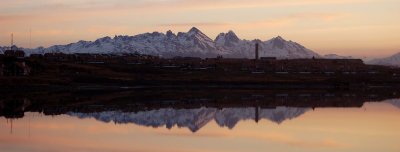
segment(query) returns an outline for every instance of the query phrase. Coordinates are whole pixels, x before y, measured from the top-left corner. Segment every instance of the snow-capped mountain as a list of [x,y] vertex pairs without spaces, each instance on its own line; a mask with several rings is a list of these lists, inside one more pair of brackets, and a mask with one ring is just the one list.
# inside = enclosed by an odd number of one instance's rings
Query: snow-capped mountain
[[[10,49],[10,47],[8,46],[0,46],[0,54],[3,54],[5,51]],[[18,48],[17,46],[13,45],[11,49],[16,50],[24,50],[24,48]]]
[[400,67],[400,52],[398,53],[393,55],[389,57],[379,59],[375,59],[367,62],[367,64],[379,65],[394,66]]
[[313,58],[311,57],[321,58],[321,56],[314,52],[295,42],[289,41],[284,40],[283,38],[279,36],[267,41],[255,40],[250,41],[248,40],[240,40],[232,30],[227,33],[223,33],[219,34],[215,40],[216,43],[221,45],[227,49],[232,51],[234,54],[231,55],[234,57],[238,57],[255,58],[255,44],[258,43],[259,45],[259,57],[277,57],[278,59],[282,59],[289,58],[287,59],[300,58]]
[[398,108],[400,108],[400,99],[391,99],[382,101],[383,102],[388,103]]
[[137,52],[142,54],[146,54],[167,57],[181,56],[200,57],[216,57],[217,55],[221,55],[225,57],[240,58],[254,58],[254,53],[255,43],[259,43],[259,57],[276,57],[280,59],[285,58],[303,58],[322,57],[314,52],[295,42],[285,40],[279,36],[268,41],[252,40],[253,41],[239,39],[233,31],[219,34],[215,40],[211,39],[197,28],[194,27],[187,32],[180,32],[175,34],[171,31],[167,31],[166,34],[157,32],[140,34],[133,36],[115,36],[114,38],[108,37],[101,38],[94,41],[81,41],[65,45],[56,45],[46,48],[41,47],[34,49],[23,49],[27,54],[38,53],[50,53],[54,52],[73,53],[103,53],[120,54]]
[[[209,57],[218,55],[219,54],[224,55],[228,53],[221,47],[215,44],[212,40],[199,30],[196,28],[192,28],[189,32],[185,33],[180,32],[176,35],[169,30],[166,34],[157,32],[141,34],[134,36],[115,36],[114,38],[106,37],[98,39],[94,42],[86,41],[80,41],[76,43],[72,43],[67,45],[57,45],[44,49],[44,52],[52,52],[75,53],[108,53],[115,54],[132,53],[136,52],[144,54],[155,55],[160,55],[165,57],[184,56]],[[31,51],[35,53],[35,50]]]
[[[219,126],[231,129],[240,121],[249,119],[254,120],[256,119],[256,108],[226,108],[222,109],[201,107],[197,109],[178,109],[168,108],[156,110],[135,112],[109,111],[94,113],[79,113],[69,112],[68,115],[80,118],[94,118],[97,120],[105,122],[109,122],[113,121],[114,123],[121,124],[133,123],[139,125],[151,127],[163,127],[164,125],[169,129],[176,125],[179,127],[187,127],[194,133],[211,121],[215,120]],[[258,116],[258,120],[267,119],[279,124],[286,120],[295,118],[312,109],[310,108],[277,107],[276,109],[259,109]]]

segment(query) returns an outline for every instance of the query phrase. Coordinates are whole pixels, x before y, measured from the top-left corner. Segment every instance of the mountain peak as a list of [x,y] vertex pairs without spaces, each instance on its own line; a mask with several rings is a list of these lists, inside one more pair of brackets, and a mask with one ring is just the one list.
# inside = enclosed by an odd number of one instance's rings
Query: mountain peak
[[168,37],[175,36],[175,34],[170,30],[169,29],[166,33],[167,38]]
[[189,31],[189,33],[196,33],[201,31],[195,27],[192,27]]
[[273,47],[276,48],[283,49],[285,47],[285,43],[288,42],[281,37],[282,36],[278,36],[272,39],[272,41]]
[[236,35],[232,30],[229,30],[227,34],[231,34]]
[[216,37],[215,41],[220,44],[226,46],[230,46],[230,47],[234,45],[232,44],[239,42],[240,40],[235,33],[231,30],[229,31],[227,32],[229,33],[221,33]]
[[272,39],[283,41],[287,41],[285,40],[280,36],[278,35],[278,36],[274,38]]
[[235,42],[237,40],[238,42],[239,39],[235,33],[231,30],[226,34],[226,36],[232,38],[230,39],[235,39]]

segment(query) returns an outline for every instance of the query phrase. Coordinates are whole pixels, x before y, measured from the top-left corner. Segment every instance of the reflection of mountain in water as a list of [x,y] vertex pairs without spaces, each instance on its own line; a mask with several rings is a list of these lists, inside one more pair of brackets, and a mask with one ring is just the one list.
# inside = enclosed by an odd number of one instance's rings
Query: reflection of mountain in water
[[169,129],[176,125],[179,127],[188,127],[194,133],[211,121],[215,120],[221,128],[226,126],[231,129],[240,121],[251,119],[257,121],[264,118],[270,120],[279,124],[286,120],[296,118],[312,108],[302,108],[280,107],[273,109],[247,108],[225,108],[221,109],[213,108],[207,108],[203,107],[196,109],[180,109],[166,108],[157,110],[134,112],[111,111],[107,111],[95,113],[79,113],[69,112],[68,115],[83,118],[94,118],[99,121],[108,122],[113,121],[118,124],[129,123],[134,123],[139,125],[155,127],[160,127],[165,125]]
[[400,98],[398,99],[392,99],[382,101],[393,105],[394,106],[398,107],[399,109],[400,107]]

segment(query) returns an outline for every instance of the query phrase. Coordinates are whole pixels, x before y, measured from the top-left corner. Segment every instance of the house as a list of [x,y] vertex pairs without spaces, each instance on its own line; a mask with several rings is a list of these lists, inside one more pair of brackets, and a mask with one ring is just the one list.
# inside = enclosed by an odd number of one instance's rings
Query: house
[[100,54],[94,54],[90,55],[87,61],[87,63],[98,64],[104,64],[107,60],[108,57],[106,55]]
[[9,64],[2,64],[2,72],[4,76],[25,76],[30,74],[30,67],[25,64],[25,62],[13,62]]
[[266,61],[272,60],[276,60],[278,58],[274,57],[261,57],[260,60],[268,60]]
[[191,68],[200,68],[201,66],[202,60],[201,58],[191,57],[176,57],[172,59],[172,62],[176,65],[180,67]]
[[9,57],[24,58],[25,56],[25,52],[21,50],[6,50],[4,53],[5,56],[8,57]]
[[105,63],[107,62],[110,57],[111,59],[111,57],[105,54],[97,54],[81,53],[77,53],[75,54],[74,54],[76,58],[76,61],[84,63]]
[[123,62],[127,64],[142,64],[142,63],[139,57],[137,56],[126,56],[128,57],[123,57]]

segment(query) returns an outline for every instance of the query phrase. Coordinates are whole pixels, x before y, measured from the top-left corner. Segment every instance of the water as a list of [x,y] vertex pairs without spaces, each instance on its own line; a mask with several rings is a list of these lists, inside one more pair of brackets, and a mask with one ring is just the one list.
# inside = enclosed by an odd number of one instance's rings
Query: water
[[[40,96],[30,96],[18,98],[2,97],[0,124],[0,151],[4,152],[23,151],[72,151],[76,152],[129,151],[152,152],[156,151],[171,152],[185,152],[208,151],[214,152],[270,151],[274,152],[295,151],[351,151],[370,152],[381,151],[390,152],[400,151],[400,99],[393,98],[386,93],[372,92],[339,92],[329,93],[281,92],[275,93],[249,90],[232,93],[218,91],[212,96],[210,92],[203,94],[196,91],[188,93],[168,95],[170,91],[161,91],[166,96],[160,96],[144,101],[133,92],[115,92],[110,95],[101,94],[51,93],[46,92],[47,96],[42,100]],[[374,98],[380,100],[368,100],[364,98]],[[136,96],[133,101],[132,93]],[[66,100],[65,96],[72,97]]]

